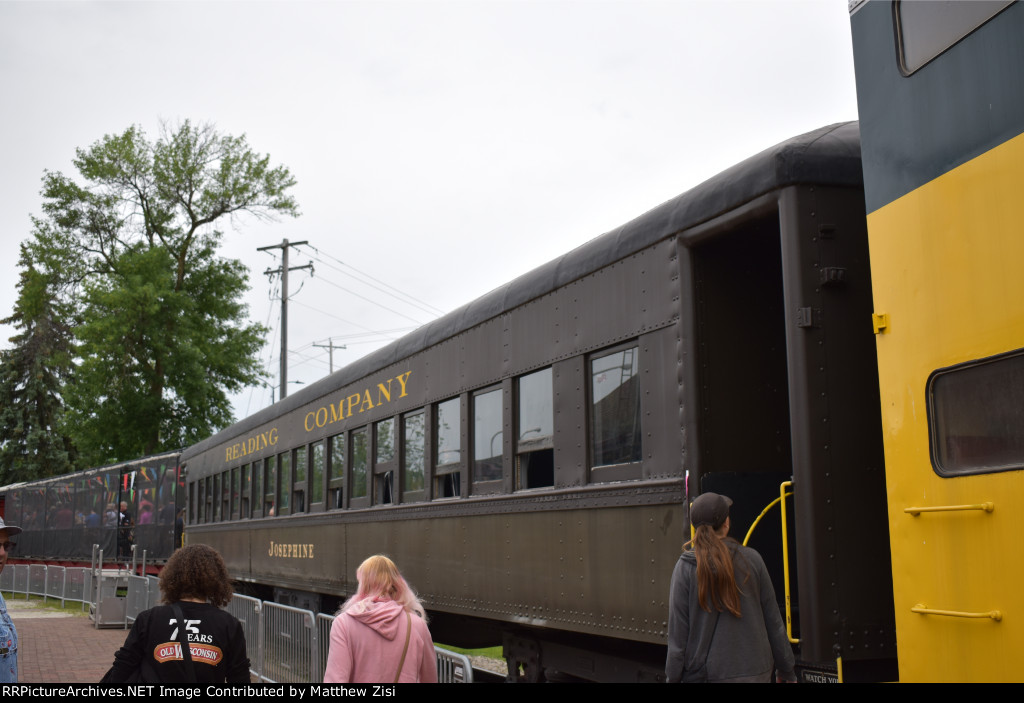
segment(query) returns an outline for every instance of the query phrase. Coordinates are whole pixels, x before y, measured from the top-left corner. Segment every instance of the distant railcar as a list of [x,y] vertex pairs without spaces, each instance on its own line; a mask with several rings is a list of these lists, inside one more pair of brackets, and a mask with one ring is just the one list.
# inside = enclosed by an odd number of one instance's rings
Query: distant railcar
[[[147,564],[158,566],[169,557],[175,546],[175,519],[184,495],[178,488],[179,453],[169,453],[53,478],[16,484],[0,488],[0,496],[3,500],[5,522],[23,527],[12,561],[25,561],[78,564],[92,560],[94,544],[103,550],[104,561],[124,563],[132,559],[133,548],[140,563],[145,550]],[[121,502],[127,503],[127,519],[122,519]]]

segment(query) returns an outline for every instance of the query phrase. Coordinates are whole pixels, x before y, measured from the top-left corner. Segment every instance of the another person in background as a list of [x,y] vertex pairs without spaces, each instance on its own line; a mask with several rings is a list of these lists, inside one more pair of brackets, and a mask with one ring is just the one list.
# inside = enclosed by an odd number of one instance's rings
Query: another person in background
[[331,628],[330,645],[324,683],[437,683],[436,658],[423,607],[392,561],[387,556],[377,555],[366,559],[357,570],[358,591],[341,608]]
[[[18,683],[18,636],[14,625],[7,611],[6,604],[0,593],[0,683]],[[15,545],[9,539],[23,532],[21,528],[13,525],[6,525],[0,517],[0,572],[2,572],[8,557]]]
[[689,514],[696,533],[674,568],[670,589],[666,674],[669,682],[769,682],[774,669],[778,681],[794,682],[794,658],[767,570],[759,554],[727,537],[730,528],[729,511],[732,500],[716,493],[704,493],[692,503]]
[[206,545],[193,544],[173,552],[160,576],[160,588],[164,604],[142,612],[136,620],[122,648],[116,653],[114,664],[104,677],[102,683],[144,682],[152,683],[250,683],[250,674],[244,633],[238,619],[222,609],[232,598],[232,586],[224,561],[216,550]]

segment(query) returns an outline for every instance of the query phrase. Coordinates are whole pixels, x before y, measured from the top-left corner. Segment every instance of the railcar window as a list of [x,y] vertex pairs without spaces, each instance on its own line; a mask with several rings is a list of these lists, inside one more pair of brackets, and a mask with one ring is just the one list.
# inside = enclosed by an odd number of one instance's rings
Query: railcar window
[[352,498],[363,498],[367,496],[367,461],[368,429],[364,427],[353,431],[351,435],[352,448],[351,471],[352,482],[351,493]]
[[423,491],[426,465],[426,446],[425,442],[426,418],[425,412],[404,416],[403,458],[402,463],[403,491],[408,492]]
[[394,502],[394,471],[391,465],[395,458],[396,434],[396,423],[395,418],[390,418],[374,424],[374,482],[375,504],[389,504]]
[[388,463],[394,459],[395,434],[395,421],[393,417],[375,424],[376,441],[375,463],[379,464],[384,463]]
[[294,476],[294,486],[292,508],[292,512],[299,513],[305,511],[305,495],[307,479],[308,450],[306,446],[302,446],[295,451]]
[[240,471],[239,467],[231,468],[231,519],[235,520],[239,519],[241,506],[240,483]]
[[[197,519],[196,512],[196,501],[197,497],[196,492],[197,482],[193,481],[188,483],[188,520],[189,524],[196,524]],[[91,527],[88,523],[88,518],[92,516],[89,512],[86,525]]]
[[222,478],[220,473],[213,475],[213,483],[212,494],[210,496],[213,508],[213,514],[212,521],[217,522],[221,520],[221,504],[220,499]]
[[311,444],[311,503],[318,504],[323,502],[324,494],[325,447],[325,441],[319,441]]
[[442,466],[461,463],[461,421],[460,398],[454,398],[437,405],[437,425],[436,429],[437,443],[437,465]]
[[221,473],[221,511],[220,515],[221,519],[225,521],[230,520],[231,516],[231,487],[230,482],[231,476],[229,471],[225,471]]
[[1024,349],[1009,354],[976,361],[932,373],[927,386],[931,454],[934,469],[941,477],[988,473],[1024,468]]
[[[203,522],[213,522],[213,476],[206,476],[206,500],[203,501]],[[103,520],[103,524],[106,525],[106,519],[104,516]]]
[[264,459],[264,517],[274,517],[276,514],[277,495],[276,482],[276,456],[271,456]]
[[240,490],[239,519],[245,519],[250,517],[249,507],[252,494],[252,475],[249,464],[243,464],[240,470],[240,479],[241,483]]
[[516,489],[522,489],[554,486],[553,413],[552,369],[548,368],[520,378],[518,382],[518,434],[516,464]]
[[906,75],[910,75],[950,48],[1011,4],[1014,0],[973,0],[969,2],[895,2],[893,14],[896,30],[897,50],[901,71]]
[[195,512],[194,517],[194,523],[205,523],[205,483],[205,479],[200,479],[196,482],[197,488],[197,504],[192,508]]
[[591,417],[592,467],[599,467],[641,461],[641,434],[640,391],[638,381],[638,347],[633,347],[591,359]]
[[279,497],[277,514],[282,516],[291,514],[291,499],[292,480],[291,467],[291,451],[278,454],[278,476],[279,486],[278,497]]
[[344,487],[345,477],[344,470],[346,455],[345,434],[340,434],[330,438],[329,474],[328,485],[328,496],[330,509],[340,509],[344,507]]
[[251,479],[252,483],[251,494],[251,510],[250,517],[259,510],[262,504],[261,481],[261,476],[263,472],[261,461],[254,461],[251,466]]
[[474,431],[473,442],[474,446],[473,483],[484,481],[497,480],[502,479],[503,459],[503,392],[501,388],[479,394],[474,397]]

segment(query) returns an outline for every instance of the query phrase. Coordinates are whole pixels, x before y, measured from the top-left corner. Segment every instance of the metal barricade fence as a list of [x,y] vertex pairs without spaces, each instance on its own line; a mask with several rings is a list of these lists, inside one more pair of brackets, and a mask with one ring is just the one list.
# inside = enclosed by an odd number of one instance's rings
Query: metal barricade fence
[[[243,628],[251,664],[251,671],[260,681],[286,683],[319,682],[323,680],[330,644],[330,632],[335,616],[259,600],[251,597],[235,594],[226,610],[239,620]],[[94,602],[95,587],[92,570],[88,568],[17,564],[0,571],[0,589],[14,594],[37,595],[49,598],[81,602],[83,607]],[[157,577],[129,576],[126,608],[128,620],[133,621],[142,611],[159,604],[159,581]],[[435,646],[439,683],[473,683],[472,666],[469,657]]]
[[472,664],[466,655],[435,646],[435,650],[439,683],[473,683],[473,675]]
[[246,642],[247,652],[250,659],[250,672],[261,679],[263,671],[262,644],[261,639],[262,629],[261,625],[262,607],[262,602],[258,599],[242,595],[234,594],[225,609],[241,623]]
[[319,613],[316,617],[316,623],[318,650],[316,662],[319,668],[315,671],[315,682],[323,681],[329,650],[331,628],[334,622],[335,616]]
[[24,593],[27,601],[29,590],[29,565],[18,564],[14,566],[14,593]]
[[150,598],[149,579],[145,576],[130,576],[128,579],[128,585],[125,603],[126,628],[129,623],[133,623],[140,613],[151,607]]
[[65,567],[57,566],[49,566],[45,568],[45,594],[44,601],[51,598],[60,600],[63,608],[65,598],[64,597],[66,571]]
[[89,602],[92,591],[91,586],[91,574],[89,568],[79,567],[70,567],[65,570],[65,576],[64,599],[71,601],[80,601],[82,604],[82,610],[85,610],[86,604]]
[[46,573],[47,567],[43,564],[31,564],[29,567],[29,593],[33,595],[46,596]]
[[304,683],[313,680],[316,651],[316,629],[314,625],[314,615],[311,611],[264,601],[262,608],[262,650],[260,664],[260,680],[278,683]]
[[148,576],[148,592],[149,596],[148,603],[148,607],[151,608],[161,603],[161,594],[159,586],[159,577]]

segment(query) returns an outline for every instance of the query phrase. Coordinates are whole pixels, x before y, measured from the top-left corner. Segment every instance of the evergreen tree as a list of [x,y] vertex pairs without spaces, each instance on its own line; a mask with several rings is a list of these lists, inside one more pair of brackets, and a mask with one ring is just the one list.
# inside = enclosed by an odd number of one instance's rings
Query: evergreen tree
[[64,431],[64,408],[61,391],[72,365],[72,338],[66,310],[58,301],[52,282],[34,266],[23,247],[20,264],[24,267],[18,284],[19,294],[13,314],[1,323],[15,326],[21,332],[10,339],[14,347],[0,351],[0,436],[4,439],[0,449],[0,485],[67,473],[72,470],[74,458],[72,443]]

